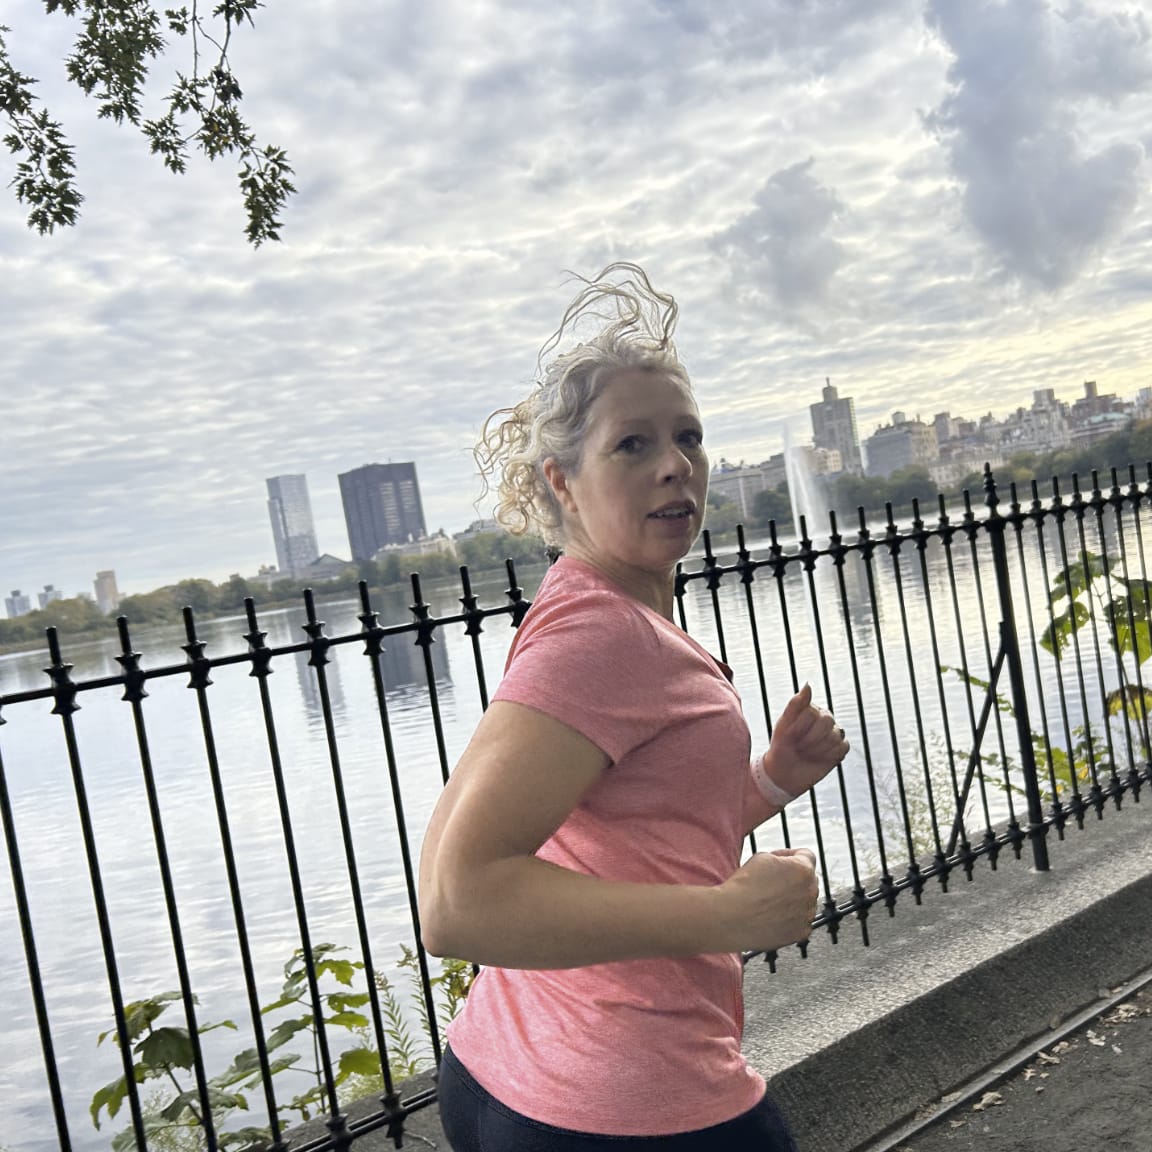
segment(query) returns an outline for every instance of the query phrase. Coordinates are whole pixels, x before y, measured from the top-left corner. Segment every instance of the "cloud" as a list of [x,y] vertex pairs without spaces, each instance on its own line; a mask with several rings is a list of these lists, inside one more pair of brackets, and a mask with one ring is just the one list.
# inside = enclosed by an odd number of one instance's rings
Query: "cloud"
[[714,238],[715,248],[732,264],[735,277],[747,286],[756,286],[788,312],[803,314],[828,301],[833,278],[847,259],[846,247],[829,233],[844,214],[845,206],[834,191],[822,185],[813,174],[814,159],[809,159],[773,173],[754,196],[754,208]]
[[[827,375],[856,401],[862,428],[929,390],[957,412],[1027,404],[1031,387],[1077,388],[1084,378],[1126,395],[1147,382],[1146,306],[1152,254],[1152,205],[1139,198],[1085,276],[1054,296],[991,290],[981,271],[989,242],[961,221],[952,157],[980,93],[997,109],[1073,132],[1080,160],[1104,157],[1068,190],[1072,233],[1101,186],[1131,187],[1124,160],[1152,123],[1141,22],[1095,0],[1060,17],[1003,17],[1026,41],[1013,46],[1044,97],[1035,110],[1000,75],[1007,47],[990,57],[963,37],[989,36],[991,8],[943,12],[958,28],[925,34],[925,0],[742,0],[711,6],[673,0],[579,7],[500,0],[277,0],[236,36],[234,64],[254,132],[288,149],[301,193],[287,207],[283,243],[249,251],[231,164],[194,161],[183,178],[165,172],[137,132],[102,121],[62,75],[75,24],[34,0],[8,0],[4,18],[18,67],[43,79],[43,95],[74,141],[86,200],[79,228],[43,239],[28,232],[10,195],[0,197],[0,587],[88,588],[96,569],[111,567],[132,591],[188,576],[251,572],[273,557],[263,478],[287,471],[307,474],[322,549],[348,552],[335,475],[371,460],[416,460],[429,525],[464,528],[478,487],[468,450],[486,414],[521,397],[572,290],[563,270],[591,273],[613,259],[636,259],[682,303],[679,344],[692,371],[716,455],[760,460],[775,450],[781,420],[804,415]],[[990,212],[1020,198],[1008,179],[983,187]],[[924,128],[922,109],[944,110],[949,99],[945,147]],[[157,97],[183,59],[178,41],[156,68]],[[1026,43],[1036,27],[1048,28],[1059,51]]]
[[1144,185],[1144,150],[1137,135],[1100,144],[1091,130],[1090,103],[1098,100],[1113,108],[1131,94],[1146,88],[1152,76],[1148,21],[1140,11],[1102,11],[1077,2],[1062,11],[1046,0],[929,0],[926,22],[953,54],[948,73],[950,91],[925,120],[947,149],[951,170],[961,186],[965,217],[1005,276],[1051,291],[1067,286],[1115,238],[1132,213]]

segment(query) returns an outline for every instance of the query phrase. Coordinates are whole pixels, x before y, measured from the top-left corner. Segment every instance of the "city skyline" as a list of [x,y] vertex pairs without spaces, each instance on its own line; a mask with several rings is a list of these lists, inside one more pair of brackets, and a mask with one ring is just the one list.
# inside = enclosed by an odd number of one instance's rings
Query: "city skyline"
[[[1113,401],[1132,410],[1132,419],[1146,419],[1152,411],[1152,385],[1137,396],[1122,397],[1100,392],[1096,381],[1085,381],[1082,386],[1084,395],[1070,399],[1057,395],[1054,389],[1038,389],[1031,398],[1031,406],[1020,405],[1001,413],[990,412],[974,415],[958,412],[935,412],[928,428],[936,428],[938,436],[963,434],[965,425],[981,426],[990,416],[993,424],[1004,427],[1011,426],[1016,418],[1022,416],[1034,418],[1038,411],[1045,419],[1038,429],[1029,419],[1025,421],[1039,440],[1015,446],[1017,451],[1041,451],[1070,446],[1067,438],[1045,445],[1044,436],[1050,430],[1051,409],[1071,409],[1100,400],[1106,409]],[[351,540],[349,504],[339,486],[347,476],[355,480],[357,474],[390,474],[398,469],[394,482],[398,488],[387,513],[382,508],[376,513],[381,518],[389,514],[395,520],[400,495],[399,486],[401,479],[408,482],[412,494],[407,497],[418,516],[422,517],[420,490],[414,461],[394,464],[384,465],[364,465],[337,476],[337,497],[340,501],[341,521],[336,533],[340,543],[328,549],[319,543],[314,528],[309,542],[317,548],[312,559],[334,556],[344,561],[357,559]],[[750,474],[765,469],[770,482],[757,482],[749,492],[775,486],[785,479],[780,453],[787,448],[782,444],[780,450],[751,460],[734,463],[722,455],[710,454],[710,467],[714,490],[744,506],[748,505],[751,495],[722,482],[725,472]],[[831,404],[842,411],[852,409],[854,397],[840,396],[837,388],[827,377],[821,389],[821,401],[808,405],[804,439],[791,445],[809,452],[821,448],[820,417],[817,413],[822,404]],[[238,574],[248,578],[267,578],[269,568],[284,571],[274,526],[276,513],[271,499],[267,502],[266,521],[272,518],[272,537],[276,563],[265,557],[254,567],[229,569],[228,576]],[[889,417],[900,417],[892,424],[881,420],[872,433],[858,434],[859,445],[865,455],[860,467],[865,474],[874,474],[867,459],[869,443],[877,433],[892,430],[905,420],[910,424],[922,421],[922,412],[911,415],[896,410]],[[994,452],[978,449],[966,463],[941,470],[953,477],[978,469],[986,458],[991,458],[995,468],[1013,452],[1010,444],[1005,451]],[[98,572],[95,584],[98,599],[103,611],[105,603],[117,605],[120,594],[117,590],[115,572]],[[463,531],[483,519],[468,504],[466,521],[457,516],[451,529],[440,526],[429,529],[422,518],[418,522],[420,532],[427,537],[444,530],[450,535]],[[302,492],[305,504],[310,504],[308,477],[303,474],[286,474],[280,477],[266,478],[265,484],[269,493],[273,491],[273,481],[298,481],[293,494],[298,501]],[[382,522],[375,530],[381,533],[383,542],[365,552],[363,558],[367,559],[385,544],[400,543],[405,530],[398,528],[387,540],[388,530]],[[184,572],[156,585],[134,587],[133,591],[146,592],[181,579],[208,578],[204,572]],[[78,593],[54,589],[55,596],[92,595],[86,589]],[[808,465],[821,473],[828,470],[826,466],[812,461]],[[900,467],[915,464],[916,460],[900,460]],[[947,432],[941,431],[942,421],[951,426]],[[312,523],[310,505],[305,521]],[[12,589],[15,594],[24,590],[21,586]],[[24,593],[26,599],[37,594]],[[362,487],[354,482],[349,488]],[[927,467],[928,472],[936,472],[935,468]],[[215,582],[222,582],[226,577],[221,576]],[[44,591],[54,586],[46,583]],[[1107,431],[1118,430],[1116,424]],[[840,456],[838,447],[833,455]]]
[[[1052,0],[886,0],[870,5],[765,0],[710,9],[670,0],[597,7],[366,3],[267,5],[234,38],[234,65],[254,131],[287,150],[300,192],[285,209],[282,244],[248,248],[230,160],[170,175],[131,127],[108,123],[63,77],[76,23],[32,0],[9,0],[7,46],[73,142],[83,202],[78,228],[38,237],[8,190],[0,199],[0,580],[5,587],[87,589],[95,572],[115,568],[127,593],[195,574],[219,581],[272,559],[262,477],[306,474],[321,549],[344,539],[336,475],[369,459],[416,460],[428,528],[456,531],[483,512],[470,450],[487,415],[524,397],[537,371],[536,357],[576,289],[565,270],[588,275],[616,259],[636,260],[680,303],[679,347],[697,388],[712,458],[757,459],[781,449],[784,423],[800,428],[826,377],[854,402],[861,438],[896,410],[1010,413],[1044,387],[1071,398],[1087,379],[1126,397],[1152,382],[1152,33],[1140,5],[1102,0],[1061,7]],[[146,118],[182,60],[177,45],[156,67]]]

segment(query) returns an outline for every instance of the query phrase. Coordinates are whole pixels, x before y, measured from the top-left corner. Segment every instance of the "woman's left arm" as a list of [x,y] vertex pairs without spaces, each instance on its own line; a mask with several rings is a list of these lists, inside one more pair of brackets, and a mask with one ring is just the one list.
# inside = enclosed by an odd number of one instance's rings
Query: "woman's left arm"
[[745,793],[744,830],[748,833],[779,812],[790,799],[800,796],[828,774],[847,754],[850,745],[830,712],[813,705],[811,687],[807,684],[789,702],[777,721],[768,750],[751,764]]

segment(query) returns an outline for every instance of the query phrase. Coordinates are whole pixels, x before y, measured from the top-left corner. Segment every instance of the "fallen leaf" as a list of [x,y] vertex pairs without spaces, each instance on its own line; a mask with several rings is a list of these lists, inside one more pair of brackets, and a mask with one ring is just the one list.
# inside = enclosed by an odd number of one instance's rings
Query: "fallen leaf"
[[1110,1046],[1114,1053],[1118,1055],[1122,1054],[1122,1049],[1118,1045],[1114,1044]]
[[1107,1024],[1112,1024],[1128,1022],[1138,1018],[1143,1014],[1141,1009],[1133,1004],[1125,1003],[1116,1007],[1108,1016],[1103,1018],[1103,1022]]
[[1093,1030],[1089,1029],[1086,1034],[1087,1041],[1094,1046],[1104,1046],[1107,1041],[1103,1038],[1096,1034]]
[[1004,1103],[1001,1093],[994,1091],[985,1092],[978,1103],[973,1105],[973,1111],[982,1111],[989,1107],[1001,1105]]
[[1055,1065],[1061,1062],[1060,1057],[1046,1052],[1040,1052],[1037,1057],[1038,1061],[1043,1064],[1050,1065]]

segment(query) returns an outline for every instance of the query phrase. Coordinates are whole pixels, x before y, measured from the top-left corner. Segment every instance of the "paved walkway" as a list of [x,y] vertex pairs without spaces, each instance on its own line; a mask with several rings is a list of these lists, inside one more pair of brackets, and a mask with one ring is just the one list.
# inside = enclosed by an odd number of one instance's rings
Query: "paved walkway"
[[1066,1038],[1051,1045],[1003,1080],[983,1085],[971,1096],[943,1111],[923,1130],[886,1145],[894,1152],[959,1152],[968,1148],[989,1152],[1148,1152],[1152,1149],[1152,985],[1086,1023]]

